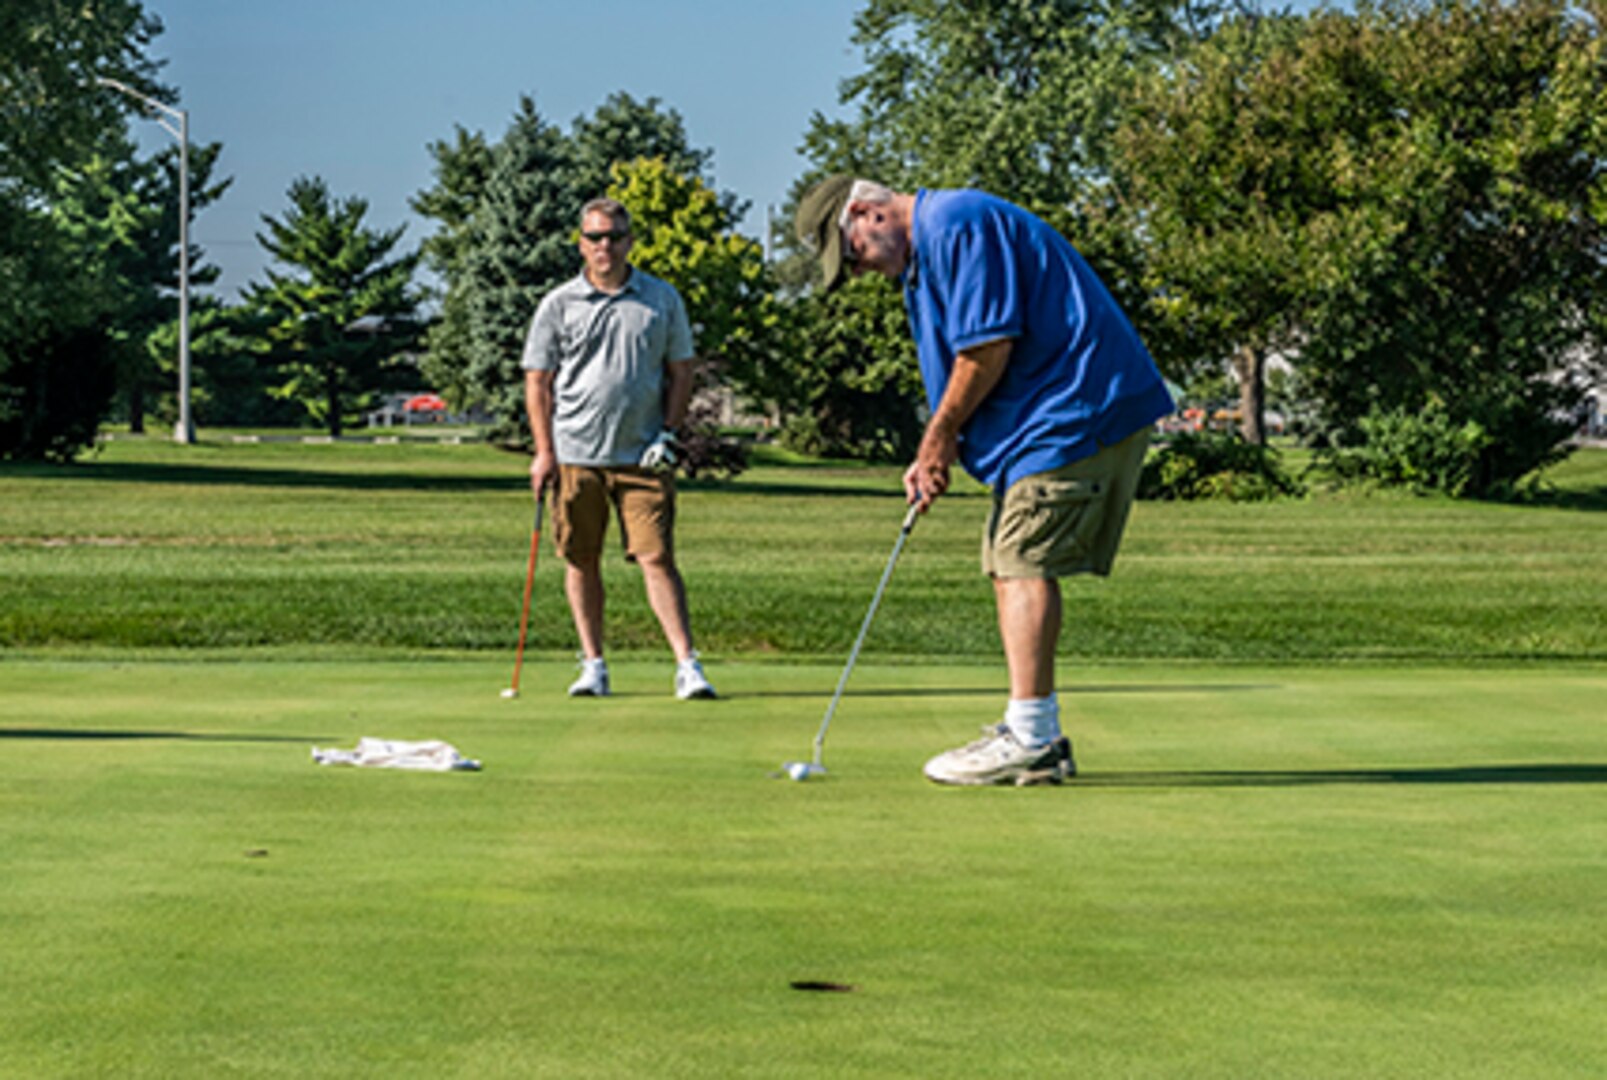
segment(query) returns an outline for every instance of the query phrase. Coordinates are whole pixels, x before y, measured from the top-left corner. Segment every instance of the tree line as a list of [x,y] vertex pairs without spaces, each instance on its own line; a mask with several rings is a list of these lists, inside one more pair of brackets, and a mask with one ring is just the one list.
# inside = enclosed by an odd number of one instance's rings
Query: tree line
[[[1103,272],[1172,381],[1204,397],[1233,372],[1242,440],[1262,443],[1269,387],[1299,433],[1341,474],[1475,495],[1498,495],[1563,453],[1588,387],[1602,381],[1607,318],[1607,62],[1603,0],[1397,0],[1301,13],[1195,0],[949,0],[866,0],[849,30],[860,69],[840,86],[843,120],[814,115],[801,139],[808,167],[791,197],[828,172],[854,172],[904,188],[976,185],[1021,203],[1050,220]],[[918,379],[896,289],[865,279],[826,296],[813,287],[813,264],[783,230],[774,262],[735,228],[747,208],[713,182],[711,149],[691,147],[680,114],[660,101],[616,94],[563,129],[523,97],[499,136],[459,128],[429,146],[433,181],[411,203],[433,229],[414,252],[400,251],[401,231],[369,228],[363,199],[335,195],[317,176],[298,179],[257,237],[276,264],[233,305],[208,297],[196,312],[197,415],[206,423],[318,423],[337,434],[387,389],[431,386],[459,407],[483,407],[502,441],[521,438],[519,347],[540,295],[576,272],[575,213],[585,199],[608,192],[630,207],[639,232],[635,261],[680,286],[698,330],[706,382],[728,388],[792,447],[824,454],[898,459],[920,434]],[[173,153],[137,160],[116,101],[91,85],[103,73],[171,101],[146,51],[161,27],[135,0],[16,0],[0,23],[0,271],[0,454],[72,457],[112,413],[134,423],[170,407],[176,238]],[[225,195],[214,144],[192,151],[193,210]],[[693,459],[717,470],[733,451],[707,432]],[[440,284],[431,297],[416,283],[421,266]],[[216,280],[197,248],[194,281]],[[1291,374],[1268,380],[1275,357]]]

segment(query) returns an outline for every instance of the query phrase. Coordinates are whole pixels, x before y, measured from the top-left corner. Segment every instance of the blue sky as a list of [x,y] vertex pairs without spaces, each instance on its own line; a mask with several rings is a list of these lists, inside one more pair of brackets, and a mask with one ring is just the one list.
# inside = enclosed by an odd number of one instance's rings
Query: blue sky
[[[575,0],[146,0],[165,27],[151,52],[167,61],[161,79],[177,88],[190,115],[192,142],[223,142],[220,174],[235,178],[229,193],[198,215],[193,235],[224,273],[218,290],[227,297],[261,275],[267,259],[255,240],[263,213],[282,214],[286,189],[297,175],[322,175],[337,195],[367,198],[371,226],[408,225],[402,245],[413,248],[430,230],[407,206],[408,197],[432,182],[428,142],[450,138],[456,124],[500,138],[522,94],[531,94],[543,115],[566,129],[617,91],[659,99],[683,115],[692,145],[713,150],[713,181],[754,204],[742,231],[759,236],[765,204],[778,203],[805,164],[796,151],[813,111],[838,116],[837,84],[859,68],[860,56],[848,41],[859,0]],[[154,150],[168,139],[153,122],[134,121],[143,146]]]

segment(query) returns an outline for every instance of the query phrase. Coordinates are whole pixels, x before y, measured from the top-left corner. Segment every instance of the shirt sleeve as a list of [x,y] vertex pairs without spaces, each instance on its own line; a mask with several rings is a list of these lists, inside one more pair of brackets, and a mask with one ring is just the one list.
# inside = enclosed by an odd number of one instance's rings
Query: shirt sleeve
[[946,265],[944,277],[952,283],[944,318],[944,336],[956,352],[995,341],[1020,337],[1024,323],[1023,286],[1009,239],[994,222],[983,220],[956,225],[943,238],[939,251],[939,260]]
[[527,370],[554,370],[559,366],[561,338],[561,319],[554,293],[549,293],[539,304],[528,331],[521,360],[521,367]]

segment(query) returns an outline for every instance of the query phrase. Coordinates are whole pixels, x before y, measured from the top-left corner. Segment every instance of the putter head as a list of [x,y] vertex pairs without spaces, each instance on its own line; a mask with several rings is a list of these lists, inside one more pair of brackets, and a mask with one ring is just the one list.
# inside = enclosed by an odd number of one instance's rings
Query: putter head
[[801,782],[824,776],[826,772],[825,766],[803,761],[784,762],[783,772],[790,779],[797,782]]

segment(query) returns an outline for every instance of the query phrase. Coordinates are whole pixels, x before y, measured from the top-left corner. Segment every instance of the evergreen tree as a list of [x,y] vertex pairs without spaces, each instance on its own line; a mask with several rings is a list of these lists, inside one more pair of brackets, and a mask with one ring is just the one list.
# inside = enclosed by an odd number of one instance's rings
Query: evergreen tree
[[[572,183],[581,204],[604,193],[614,181],[615,166],[638,160],[660,160],[668,171],[682,177],[705,179],[713,151],[693,149],[689,144],[682,117],[674,109],[664,110],[656,96],[639,102],[627,93],[614,93],[590,116],[575,119],[570,139],[574,161]],[[719,200],[733,223],[742,211],[732,204],[733,196],[728,194]]]
[[496,419],[493,436],[504,441],[523,441],[523,378],[519,363],[528,326],[541,295],[579,270],[574,242],[578,210],[569,181],[572,157],[563,134],[539,114],[531,97],[524,97],[507,132],[493,149],[485,189],[471,221],[458,281],[449,283],[449,290],[460,289],[462,309],[467,318],[463,381],[489,407]]
[[[489,146],[481,135],[458,129],[453,142],[431,144],[436,163],[436,185],[414,196],[413,208],[441,225],[426,244],[427,257],[446,283],[439,318],[429,335],[431,354],[423,363],[434,384],[461,404],[484,403],[495,417],[493,438],[522,444],[526,439],[520,359],[529,323],[539,302],[548,290],[580,271],[575,244],[580,206],[607,191],[614,165],[642,158],[658,158],[679,175],[701,178],[711,152],[689,148],[682,118],[653,97],[641,102],[621,92],[608,98],[591,117],[578,117],[568,135],[543,117],[530,97],[524,95],[504,136]],[[719,195],[720,211],[732,222],[741,212],[734,195]]]
[[438,230],[420,244],[424,265],[435,273],[444,286],[436,290],[440,311],[426,332],[420,369],[430,387],[461,408],[479,397],[467,380],[468,352],[472,323],[463,282],[466,263],[472,248],[474,214],[484,195],[494,155],[483,134],[456,127],[453,140],[432,142],[427,149],[435,160],[435,186],[418,193],[409,201],[416,213],[439,222]]
[[[119,136],[78,168],[58,174],[51,209],[81,273],[104,281],[107,299],[118,314],[109,327],[121,406],[132,431],[142,432],[144,415],[151,403],[160,402],[163,416],[176,419],[177,320],[179,208],[178,147],[167,147],[150,160],[135,160],[132,143]],[[212,182],[211,176],[222,148],[220,143],[190,148],[190,218],[223,195],[231,181]],[[189,248],[191,288],[214,284],[220,273],[193,239]],[[158,336],[171,347],[163,352],[153,347]]]
[[254,283],[247,289],[247,303],[268,321],[269,360],[283,377],[273,393],[300,402],[311,417],[324,423],[332,436],[340,436],[345,422],[383,390],[411,377],[411,371],[400,366],[399,354],[416,342],[416,298],[411,281],[420,257],[416,252],[389,259],[405,228],[377,231],[362,225],[369,204],[360,198],[335,199],[321,177],[295,179],[288,191],[291,206],[280,221],[263,214],[268,231],[257,239],[279,264],[293,269],[294,273],[267,272],[267,284]]
[[115,276],[82,264],[73,237],[51,211],[59,178],[109,153],[108,134],[118,131],[129,101],[95,84],[94,75],[116,78],[164,101],[173,94],[153,80],[157,65],[145,52],[162,27],[136,0],[91,0],[70,4],[54,0],[8,0],[0,6],[0,456],[69,458],[91,442],[110,405],[116,357],[108,336],[120,323],[122,291]]

